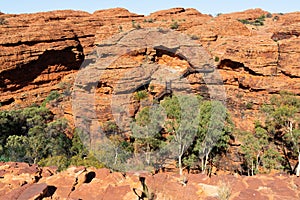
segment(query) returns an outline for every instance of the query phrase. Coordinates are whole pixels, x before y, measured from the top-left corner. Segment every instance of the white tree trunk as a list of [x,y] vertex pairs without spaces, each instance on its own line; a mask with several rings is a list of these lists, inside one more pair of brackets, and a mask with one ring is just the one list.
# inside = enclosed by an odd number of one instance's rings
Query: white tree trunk
[[151,160],[150,155],[151,157],[150,147],[149,143],[147,144],[146,157],[146,162],[149,166],[150,164],[150,158]]
[[208,151],[205,156],[204,170],[205,171],[206,171],[208,160],[210,152],[211,151]]
[[251,176],[255,175],[254,174],[254,163],[252,159],[251,168]]
[[179,174],[182,175],[183,174],[182,163],[182,157],[181,154],[178,158]]
[[119,148],[115,149],[115,156],[114,161],[114,165],[116,165],[118,158],[118,149]]
[[204,169],[204,157],[201,157],[201,170],[203,173]]
[[298,152],[298,165],[296,171],[296,176],[299,177],[300,173],[300,152]]

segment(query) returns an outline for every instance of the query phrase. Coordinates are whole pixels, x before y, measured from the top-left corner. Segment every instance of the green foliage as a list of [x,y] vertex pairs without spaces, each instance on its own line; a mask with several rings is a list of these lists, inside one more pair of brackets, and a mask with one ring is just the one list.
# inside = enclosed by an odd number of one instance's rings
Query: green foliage
[[41,159],[38,163],[38,165],[43,166],[56,166],[58,167],[58,171],[62,171],[66,169],[69,166],[70,162],[68,158],[64,156],[60,155],[61,156],[53,156],[46,158]]
[[90,167],[92,166],[97,168],[101,168],[105,167],[104,164],[99,161],[91,151],[90,153],[88,153],[86,157],[83,157],[79,155],[75,155],[71,157],[70,161],[70,165],[75,166],[83,166]]
[[139,101],[146,98],[148,95],[147,91],[145,90],[140,90],[136,92],[135,91],[134,98]]
[[88,155],[88,151],[84,145],[82,141],[81,136],[83,136],[82,130],[81,132],[79,129],[75,129],[72,140],[72,145],[70,149],[70,152],[72,156],[78,156],[82,158],[87,155]]
[[[81,141],[80,136],[80,130],[75,130],[73,139],[67,138],[67,133],[71,133],[71,131],[66,120],[64,119],[59,119],[53,120],[54,116],[48,109],[43,106],[39,107],[33,106],[24,109],[8,111],[0,111],[0,138],[1,144],[0,146],[1,160],[6,161],[19,161],[31,163],[37,163],[43,166],[48,166],[53,165],[58,166],[61,171],[71,164],[83,164],[87,166],[103,166],[98,160],[89,153]],[[54,97],[57,95],[53,95],[50,96]]]
[[9,158],[4,155],[0,155],[0,162],[9,162]]
[[144,107],[141,111],[137,113],[135,121],[131,125],[132,132],[132,136],[134,139],[134,149],[135,153],[138,153],[143,154],[146,164],[148,165],[152,164],[151,161],[151,155],[153,151],[154,151],[158,148],[163,144],[162,135],[161,137],[160,131],[162,127],[161,123],[163,120],[163,116],[161,115],[162,111],[161,107],[152,107],[151,109],[148,107]]
[[215,62],[219,62],[220,58],[217,56],[215,56],[215,60],[214,58]]
[[119,30],[119,32],[123,32],[123,28],[120,24],[118,28]]
[[0,25],[7,25],[9,23],[4,19],[6,18],[0,17]]
[[35,118],[27,118],[27,122],[30,124],[30,128],[22,135],[11,135],[6,139],[5,150],[6,153],[12,161],[25,161],[31,163],[35,163],[39,162],[42,158],[46,158],[52,156],[57,156],[61,155],[68,156],[69,154],[69,148],[71,147],[71,143],[70,139],[66,137],[65,131],[67,127],[67,123],[65,120],[61,119],[51,122],[45,122],[41,115],[35,115]]
[[300,122],[300,98],[288,92],[282,92],[278,95],[274,95],[271,99],[269,104],[266,104],[261,107],[261,111],[265,114],[264,126],[257,122],[256,123],[255,134],[248,133],[243,138],[243,144],[241,147],[245,160],[245,165],[247,169],[252,171],[251,174],[268,171],[274,169],[278,169],[280,170],[286,168],[290,171],[295,171],[291,168],[290,159],[296,158],[300,153],[299,147],[300,141],[300,132],[299,128]]
[[104,124],[103,129],[103,131],[108,135],[115,134],[119,132],[119,129],[116,123],[112,121],[108,121]]
[[247,109],[252,109],[254,104],[253,101],[250,101],[246,103],[245,106]]
[[299,118],[296,116],[299,115],[300,109],[300,102],[299,98],[292,94],[284,92],[282,92],[279,97],[277,96],[272,96],[270,104],[267,104],[263,105],[261,110],[266,114],[266,126],[269,132],[277,136],[287,133],[287,129],[289,125],[290,122],[295,121],[295,123],[299,122]]
[[26,147],[28,146],[29,141],[27,137],[25,136],[12,135],[7,138],[7,141],[5,147],[8,151],[9,158],[14,161],[26,161],[27,149]]
[[271,145],[270,145],[268,149],[264,152],[262,159],[262,161],[264,168],[268,170],[269,173],[272,169],[282,169],[281,162],[284,160],[278,151],[277,152],[275,146]]
[[[66,96],[70,96],[71,94],[71,87],[72,87],[71,83],[67,82],[60,82],[58,85],[58,86],[62,91],[62,95]],[[60,97],[59,93],[58,96],[55,98],[53,99],[56,99]]]
[[174,152],[178,152],[179,160],[181,155],[183,158],[183,163],[189,166],[193,166],[198,161],[203,162],[202,166],[202,170],[206,170],[204,166],[217,155],[222,154],[227,148],[229,137],[232,127],[232,123],[229,117],[229,115],[223,104],[217,101],[203,101],[202,98],[192,98],[188,96],[174,96],[172,97],[167,97],[162,103],[163,106],[167,115],[167,119],[164,128],[171,135],[169,139],[172,144],[173,140],[176,147],[181,147]]
[[53,115],[47,108],[43,107],[32,106],[21,110],[4,111],[0,111],[0,144],[2,147],[6,144],[6,140],[9,136],[14,135],[27,135],[30,129],[36,126],[42,126],[47,123],[53,119]]
[[135,29],[141,29],[141,27],[139,23],[136,23],[133,19],[132,23],[132,27]]
[[248,20],[244,19],[238,19],[238,21],[244,24],[250,24],[252,23]]
[[209,160],[212,161],[214,157],[221,154],[227,150],[228,145],[229,137],[232,131],[232,123],[228,112],[221,102],[215,101],[203,101],[200,105],[199,125],[198,128],[197,139],[193,151],[197,154],[199,159],[201,162],[201,169],[202,171],[206,169],[206,166]]
[[263,26],[264,24],[265,19],[265,15],[260,16],[259,18],[252,20],[242,19],[238,19],[238,21],[244,24],[247,24],[257,26]]
[[44,106],[49,102],[57,99],[61,96],[59,92],[55,90],[56,91],[51,91],[42,104]]
[[177,21],[173,21],[170,25],[170,28],[174,30],[178,29],[179,27],[179,25]]
[[155,20],[151,18],[149,19],[144,19],[144,22],[153,23]]

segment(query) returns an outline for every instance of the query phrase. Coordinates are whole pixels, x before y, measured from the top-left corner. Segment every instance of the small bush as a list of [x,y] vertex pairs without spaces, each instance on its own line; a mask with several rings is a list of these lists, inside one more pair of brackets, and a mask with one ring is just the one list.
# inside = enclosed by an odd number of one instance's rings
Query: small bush
[[119,28],[119,32],[123,32],[123,28],[120,24]]
[[150,19],[146,19],[144,20],[145,24],[146,22],[151,23],[153,23],[155,20],[151,18]]
[[218,199],[223,200],[228,200],[230,198],[231,194],[231,188],[228,183],[221,182],[219,185],[218,192]]
[[7,21],[2,17],[0,17],[0,25],[6,25],[7,23]]
[[219,62],[219,60],[220,60],[218,56],[215,56],[215,60],[214,58],[215,62]]
[[267,13],[266,18],[272,18],[272,14],[271,13]]
[[54,156],[52,157],[44,158],[39,161],[38,164],[39,165],[44,167],[47,166],[56,166],[58,167],[58,171],[62,171],[66,169],[67,169],[68,165],[69,167],[70,162],[68,158],[64,156]]
[[149,87],[151,91],[154,90],[155,86],[154,85],[150,85]]
[[275,17],[271,20],[275,21],[278,21],[279,20],[279,16],[273,16]]
[[142,91],[137,91],[134,96],[134,97],[136,100],[140,100],[146,98],[147,96],[148,95],[146,90],[140,90]]
[[170,26],[171,29],[175,30],[179,28],[179,25],[177,21],[173,21],[171,25]]
[[136,23],[133,19],[132,23],[132,27],[136,29],[141,29],[141,27],[139,23]]
[[262,26],[264,25],[265,17],[267,16],[263,15],[261,16],[253,21],[254,20],[249,21],[251,20],[243,19],[238,19],[238,21],[244,24],[247,24],[257,26]]
[[42,104],[42,106],[45,106],[48,102],[58,99],[60,97],[60,93],[57,91],[51,91]]
[[9,157],[7,157],[3,155],[1,155],[0,158],[0,162],[9,162],[10,161]]
[[193,40],[198,40],[200,38],[198,36],[194,35],[192,35],[191,38]]
[[245,19],[238,19],[238,21],[244,24],[250,24],[250,21]]
[[247,102],[245,106],[246,106],[247,109],[252,109],[253,108],[253,104],[255,104],[251,101],[249,102]]

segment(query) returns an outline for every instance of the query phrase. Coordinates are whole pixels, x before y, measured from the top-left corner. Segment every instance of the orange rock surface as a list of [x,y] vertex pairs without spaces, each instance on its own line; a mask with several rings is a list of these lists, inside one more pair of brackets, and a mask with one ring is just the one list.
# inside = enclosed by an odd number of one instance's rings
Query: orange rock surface
[[223,195],[228,194],[230,200],[251,199],[249,198],[262,199],[299,199],[299,195],[300,179],[294,176],[290,176],[279,174],[262,175],[252,176],[224,175],[220,174],[209,177],[203,174],[186,174],[185,181],[183,185],[182,178],[175,172],[169,172],[154,174],[147,172],[124,173],[112,172],[106,168],[101,169],[78,167],[70,167],[66,170],[58,173],[55,169],[43,168],[22,163],[0,163],[0,199],[6,200],[23,199],[88,199],[129,200],[138,199],[138,194],[140,197],[143,191],[143,187],[140,180],[144,178],[146,186],[148,189],[148,195],[154,197],[154,199],[182,199],[186,200],[203,199],[219,199]]
[[[260,9],[254,9],[236,13],[222,14],[216,17],[203,14],[194,9],[176,8],[155,12],[147,16],[132,13],[122,8],[96,11],[92,14],[85,12],[68,10],[16,15],[6,14],[1,15],[5,22],[0,27],[0,101],[2,110],[17,107],[22,107],[42,102],[51,90],[61,89],[61,82],[72,85],[77,72],[86,55],[92,52],[93,48],[104,40],[117,33],[129,31],[138,27],[145,28],[155,27],[160,28],[170,28],[174,20],[178,25],[177,31],[186,34],[194,39],[195,43],[202,44],[215,60],[215,64],[222,76],[227,95],[227,104],[236,125],[240,128],[246,130],[251,130],[260,105],[268,100],[272,94],[276,94],[284,90],[300,95],[300,38],[300,12],[281,14],[272,14]],[[107,106],[110,102],[111,93],[114,89],[115,71],[110,76],[108,73],[106,83],[99,87],[96,106],[104,122],[112,117]],[[114,65],[122,65],[125,72],[134,62],[139,64],[145,55],[138,54],[127,60],[119,61]],[[72,111],[70,103],[66,102],[59,111],[69,119],[72,120]],[[253,21],[262,17],[264,14],[263,25],[259,26],[240,23],[241,20]],[[200,76],[191,75],[189,78],[195,86],[203,84]],[[157,57],[155,62],[162,63],[169,59],[165,55]],[[185,65],[183,61],[175,59],[172,65],[177,66]],[[254,106],[249,107],[249,103]]]

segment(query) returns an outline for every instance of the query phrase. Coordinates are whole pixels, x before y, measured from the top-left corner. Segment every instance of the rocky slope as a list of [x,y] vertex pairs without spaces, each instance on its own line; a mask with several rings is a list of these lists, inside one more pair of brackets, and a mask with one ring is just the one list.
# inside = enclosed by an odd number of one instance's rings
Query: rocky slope
[[257,199],[279,199],[294,200],[299,199],[300,178],[294,177],[289,177],[285,175],[278,174],[268,175],[259,175],[254,177],[250,177],[229,175],[221,175],[209,177],[202,174],[187,174],[184,179],[178,176],[177,173],[171,172],[160,173],[153,175],[146,172],[123,173],[115,172],[111,172],[106,168],[101,169],[77,167],[70,167],[65,171],[57,172],[55,168],[41,168],[35,165],[30,165],[23,163],[0,163],[0,199],[16,199],[20,200],[49,199],[67,199],[71,200],[86,199],[121,200],[119,199],[129,200],[138,199],[142,194],[154,197],[154,199],[182,199],[186,200],[203,199],[211,200],[216,199],[223,199],[228,195],[230,200]]
[[[245,130],[252,130],[254,120],[261,117],[258,113],[259,107],[262,103],[267,102],[271,95],[284,90],[300,95],[300,46],[300,12],[281,14],[272,14],[259,9],[220,15],[216,17],[202,14],[194,9],[177,8],[156,12],[146,16],[135,14],[121,8],[117,8],[90,13],[69,10],[17,15],[0,14],[0,96],[1,110],[23,107],[36,103],[41,103],[52,90],[60,90],[66,94],[70,94],[74,80],[83,61],[94,48],[113,35],[141,28],[157,28],[161,29],[173,27],[175,32],[187,34],[197,45],[202,45],[213,58],[213,63],[221,74],[226,91],[227,105],[238,128]],[[231,199],[248,199],[253,196],[257,199],[299,199],[299,180],[294,177],[288,177],[278,174],[274,175],[250,177],[238,177],[230,175],[219,175],[210,179],[203,175],[188,174],[188,182],[186,186],[180,183],[180,177],[173,173],[163,173],[154,175],[142,173],[110,173],[108,169],[72,168],[58,174],[54,168],[42,168],[21,163],[0,163],[0,199],[51,199],[93,199],[96,194],[98,199],[133,199],[137,198],[132,188],[138,188],[137,193],[141,195],[142,186],[139,180],[140,175],[146,178],[146,184],[158,199],[215,199],[219,188],[227,189],[222,183],[229,185],[232,189]],[[134,74],[136,79],[125,80],[123,87],[118,88],[116,83],[120,77],[143,63],[163,65],[168,66],[167,70],[177,70],[183,73],[191,67],[188,61],[178,56],[156,49],[141,49],[140,51],[124,55],[111,65],[96,88],[96,104],[97,116],[102,123],[113,118],[110,109],[114,91],[125,89],[126,84],[142,81],[139,77],[148,74]],[[207,89],[204,85],[203,75],[199,73],[191,73],[186,76],[192,87],[192,92],[207,95]],[[72,110],[70,98],[66,96],[65,101],[59,102],[51,108],[53,112],[72,121]],[[141,105],[133,99],[129,104],[131,117]],[[152,98],[163,90],[153,82]],[[231,150],[233,158],[228,157],[228,163],[239,157],[234,155],[234,146]],[[149,74],[156,70],[157,74],[166,68],[153,69],[149,67]],[[167,187],[162,187],[162,182],[168,182]],[[222,169],[229,166],[225,160]],[[253,23],[264,23],[257,27]],[[117,193],[122,196],[109,196]]]
[[[300,58],[299,40],[300,28],[300,13],[274,14],[258,9],[241,12],[220,15],[216,17],[202,14],[194,9],[177,8],[155,12],[147,16],[135,14],[121,8],[96,11],[92,14],[84,12],[70,10],[18,15],[6,14],[1,14],[0,37],[0,97],[1,109],[7,109],[13,107],[22,107],[35,103],[40,103],[52,90],[61,88],[62,82],[72,85],[73,80],[85,56],[91,52],[95,45],[117,33],[124,32],[137,28],[147,28],[151,27],[168,28],[176,21],[178,26],[176,31],[184,33],[192,37],[197,44],[202,44],[213,57],[225,84],[228,105],[237,126],[245,130],[253,128],[252,123],[261,104],[267,101],[271,94],[276,94],[284,90],[300,95],[300,70],[298,62]],[[107,112],[111,96],[114,85],[99,86],[97,103],[99,105],[98,113]],[[185,66],[184,61],[176,59],[173,55],[158,55],[165,53],[155,52],[156,62],[176,66]],[[202,78],[191,74],[189,78],[195,87],[200,87]],[[63,106],[64,115],[71,120],[72,113],[70,104],[66,103]],[[137,64],[146,57],[145,52],[134,56],[130,61],[135,60]],[[104,121],[112,117],[107,113],[100,116],[100,120]],[[261,21],[264,25],[258,26],[252,25],[255,20]],[[108,75],[107,83],[113,83],[115,79]],[[131,63],[123,66],[125,72]]]

